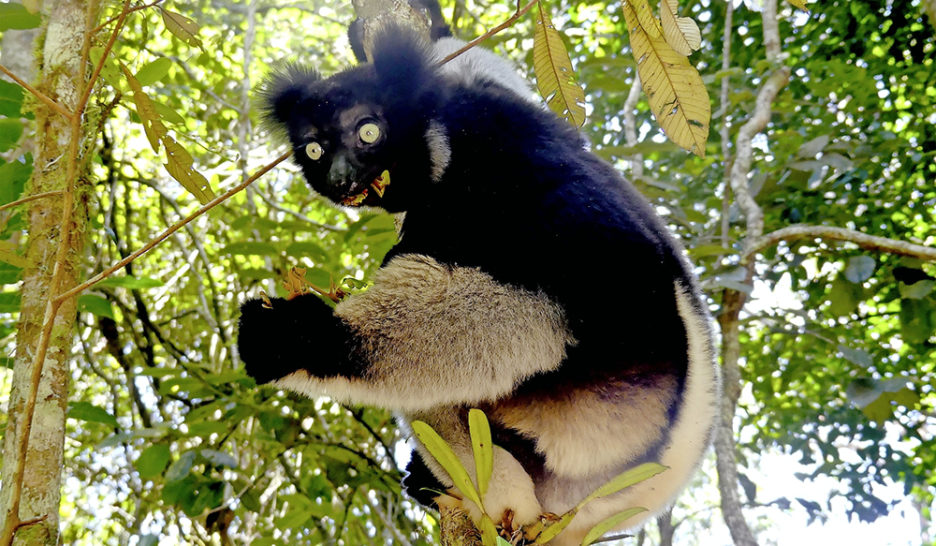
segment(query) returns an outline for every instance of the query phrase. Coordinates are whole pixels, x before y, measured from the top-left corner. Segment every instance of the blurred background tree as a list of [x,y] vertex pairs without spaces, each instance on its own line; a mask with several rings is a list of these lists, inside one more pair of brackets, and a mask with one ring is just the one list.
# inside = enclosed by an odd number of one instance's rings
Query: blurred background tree
[[[248,187],[168,236],[154,249],[73,298],[54,298],[129,256],[212,197],[238,186],[286,150],[258,126],[252,92],[272,64],[291,59],[330,73],[354,63],[344,32],[355,15],[350,4],[311,0],[304,2],[62,2],[0,4],[1,64],[37,91],[0,81],[0,390],[12,410],[0,423],[5,437],[2,505],[9,511],[16,464],[24,465],[21,521],[17,542],[69,544],[432,544],[438,522],[400,493],[400,467],[407,457],[403,439],[388,412],[300,398],[257,385],[243,373],[234,345],[238,302],[260,291],[283,294],[282,279],[297,265],[315,285],[366,283],[395,239],[393,218],[378,211],[338,210],[309,192],[295,168],[283,162]],[[585,131],[596,152],[618,166],[656,206],[689,249],[722,330],[727,365],[737,359],[737,379],[728,373],[733,445],[721,462],[736,474],[716,488],[715,464],[707,463],[692,489],[657,526],[624,543],[687,544],[774,542],[794,525],[881,521],[895,509],[932,544],[936,417],[936,266],[936,75],[931,2],[831,1],[809,5],[809,13],[787,4],[778,5],[779,43],[765,47],[764,26],[773,3],[682,1],[678,10],[699,22],[703,42],[689,60],[700,70],[712,100],[712,127],[703,159],[666,141],[635,84],[635,68],[620,3],[556,0],[545,3],[563,35],[587,99]],[[513,14],[513,2],[442,1],[456,36],[471,39]],[[533,24],[529,15],[485,43],[531,72]],[[769,104],[769,124],[747,136],[741,129],[755,111],[756,97],[775,74],[790,74]],[[582,287],[595,298],[605,290],[625,290],[597,256],[582,268]],[[31,386],[38,386],[30,447],[41,451],[24,459],[18,441]],[[59,317],[46,335],[46,357],[36,357],[50,300]],[[725,531],[721,508],[748,529]],[[43,385],[32,381],[35,361],[44,361]],[[842,229],[795,231],[798,224]],[[750,165],[735,161],[749,147]],[[28,42],[41,25],[37,47]],[[763,227],[750,223],[759,209]]]

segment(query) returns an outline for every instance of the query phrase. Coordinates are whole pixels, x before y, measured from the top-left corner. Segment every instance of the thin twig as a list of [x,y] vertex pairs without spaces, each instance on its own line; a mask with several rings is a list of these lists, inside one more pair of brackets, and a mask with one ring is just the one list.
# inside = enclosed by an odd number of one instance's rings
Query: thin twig
[[171,226],[158,236],[150,241],[144,246],[117,263],[77,286],[57,296],[54,300],[60,303],[76,295],[104,279],[156,246],[168,237],[195,219],[245,188],[274,167],[291,156],[291,151],[283,154],[259,170],[253,175],[240,184],[236,186],[204,205],[184,219]]
[[[119,19],[120,15],[118,15],[110,18],[91,30],[89,34],[93,35],[100,31],[105,27],[111,23]],[[151,3],[138,6],[131,8],[126,12],[127,14],[142,10],[151,7],[153,7],[163,2],[165,0],[157,0]]]
[[[83,94],[76,107],[76,112],[83,113],[99,76],[117,38],[122,30],[125,20],[131,9],[129,6],[131,0],[125,0],[120,14],[117,19],[117,23],[110,35],[102,51],[100,59],[90,77],[84,90]],[[89,35],[86,35],[86,42]]]
[[529,11],[539,0],[532,0],[519,9],[510,17],[502,23],[485,33],[469,42],[464,46],[442,59],[438,64],[443,65],[457,57],[466,51],[474,47],[483,41],[487,39],[512,25],[518,19]]
[[23,80],[18,77],[8,69],[2,65],[0,65],[0,72],[2,72],[23,88],[49,107],[66,118],[70,120],[73,116],[72,112],[68,111],[65,107],[33,87]]
[[26,197],[6,204],[0,205],[0,211],[1,211],[35,200],[61,195],[65,192],[62,190],[56,190],[54,191],[44,192]]

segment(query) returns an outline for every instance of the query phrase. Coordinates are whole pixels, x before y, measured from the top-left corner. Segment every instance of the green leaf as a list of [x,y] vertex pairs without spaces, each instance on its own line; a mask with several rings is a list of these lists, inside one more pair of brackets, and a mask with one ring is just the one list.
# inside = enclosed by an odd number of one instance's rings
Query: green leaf
[[0,31],[15,29],[20,30],[40,27],[41,19],[39,15],[30,13],[22,4],[12,3],[0,3]]
[[844,273],[846,279],[853,283],[860,283],[870,278],[876,268],[876,263],[874,259],[868,256],[857,256],[849,258]]
[[68,417],[71,418],[88,422],[93,422],[102,423],[114,427],[118,426],[117,418],[104,409],[87,402],[70,402],[68,410]]
[[102,316],[115,319],[115,316],[109,300],[100,296],[86,294],[78,297],[77,303],[79,311],[92,313],[97,316]]
[[909,285],[902,283],[898,283],[899,291],[901,298],[910,299],[922,299],[928,296],[936,286],[936,281],[932,280],[922,280]]
[[0,165],[0,181],[4,181],[0,185],[0,204],[4,204],[9,203],[19,198],[23,192],[25,185],[33,170],[31,155],[27,155],[19,160],[13,161]]
[[221,250],[221,254],[244,255],[252,255],[271,256],[277,254],[277,248],[270,243],[251,241],[245,241],[232,243],[228,245]]
[[0,116],[12,118],[16,118],[20,117],[24,94],[23,88],[16,84],[2,80],[0,80]]
[[167,75],[173,63],[171,60],[165,57],[162,57],[152,62],[148,63],[141,68],[135,75],[138,82],[143,86],[151,85],[159,81]]
[[620,474],[584,498],[578,505],[579,509],[592,500],[606,496],[617,492],[623,489],[648,479],[668,469],[666,466],[656,463],[643,463]]
[[138,471],[142,479],[150,479],[160,475],[167,466],[171,458],[170,447],[165,444],[156,444],[148,447],[142,452],[134,464]]
[[864,368],[870,368],[873,363],[871,355],[864,350],[851,348],[844,345],[838,345],[838,351],[842,353],[843,357],[852,362]]
[[2,292],[0,295],[0,313],[8,313],[19,312],[21,297],[18,292]]
[[493,470],[493,446],[490,427],[487,418],[483,411],[474,408],[469,411],[468,422],[476,469],[477,485],[481,498],[485,497]]
[[701,257],[722,255],[729,254],[734,254],[738,251],[732,249],[726,248],[720,245],[716,245],[700,245],[688,249],[690,256],[697,258]]
[[172,463],[166,473],[165,478],[167,482],[174,482],[182,480],[188,476],[194,463],[196,455],[195,451],[187,451],[180,456],[180,458]]
[[647,510],[641,507],[634,507],[626,510],[603,520],[592,528],[586,535],[581,544],[588,545],[594,542],[608,532],[616,528],[625,521],[635,515]]
[[209,449],[202,449],[199,454],[210,463],[216,466],[225,466],[229,468],[238,468],[237,460],[232,456],[230,454],[215,450]]
[[483,514],[479,526],[481,533],[482,542],[483,546],[497,546],[497,540],[498,534],[495,526],[492,520],[487,514]]
[[127,275],[119,277],[110,277],[103,280],[96,285],[99,287],[120,287],[128,289],[146,289],[163,286],[163,282],[159,280],[146,277],[139,278],[132,276]]
[[469,475],[462,464],[449,445],[426,423],[417,420],[412,423],[413,432],[418,439],[436,460],[446,471],[452,479],[455,487],[466,497],[480,507],[483,506],[478,492],[475,488]]
[[320,244],[312,242],[296,242],[289,245],[285,250],[287,255],[295,257],[307,257],[317,263],[324,263],[329,261],[329,257],[327,252]]
[[859,303],[864,299],[862,287],[859,285],[851,283],[838,276],[833,282],[828,294],[828,298],[830,303],[829,310],[834,316],[841,316],[849,314],[856,309]]
[[5,118],[0,120],[0,152],[4,152],[13,148],[19,140],[23,133],[24,127],[23,123],[18,119]]

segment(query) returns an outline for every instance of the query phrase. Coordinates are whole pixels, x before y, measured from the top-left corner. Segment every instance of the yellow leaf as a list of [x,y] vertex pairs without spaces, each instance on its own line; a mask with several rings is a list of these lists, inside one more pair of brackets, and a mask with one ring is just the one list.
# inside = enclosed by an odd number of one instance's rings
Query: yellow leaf
[[120,66],[133,93],[133,100],[144,128],[145,133],[154,151],[158,154],[161,146],[165,149],[167,160],[166,168],[170,175],[203,204],[207,203],[215,197],[207,179],[193,167],[193,160],[190,154],[170,136],[152,102],[143,90],[140,83],[122,62]]
[[169,31],[178,38],[187,44],[201,48],[202,44],[201,40],[197,37],[200,27],[194,20],[175,12],[160,8],[160,10],[164,23]]
[[677,17],[678,4],[677,0],[660,0],[660,18],[662,25],[663,35],[667,43],[680,54],[687,56],[701,47],[701,32],[693,19],[686,17]]
[[711,107],[705,86],[700,75],[684,55],[677,53],[662,36],[653,38],[639,22],[635,8],[642,4],[647,4],[647,0],[625,0],[622,5],[629,32],[632,51],[637,63],[641,84],[648,97],[652,112],[665,133],[673,142],[703,158],[709,130]]
[[809,10],[806,4],[805,0],[787,0],[789,3],[797,8],[808,12]]
[[558,32],[551,22],[543,6],[540,3],[534,34],[534,71],[539,92],[553,112],[563,117],[574,126],[581,127],[585,122],[584,91],[575,80],[575,76],[569,55]]

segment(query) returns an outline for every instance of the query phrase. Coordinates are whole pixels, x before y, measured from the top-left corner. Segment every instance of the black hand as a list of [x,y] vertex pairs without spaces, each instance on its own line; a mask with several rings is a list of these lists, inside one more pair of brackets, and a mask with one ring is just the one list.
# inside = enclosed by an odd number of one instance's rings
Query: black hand
[[248,374],[255,378],[258,383],[265,383],[285,376],[300,369],[317,376],[334,375],[342,357],[341,348],[347,346],[348,338],[347,329],[334,315],[330,307],[313,295],[304,295],[292,299],[272,298],[268,309],[260,299],[247,300],[241,307],[238,338],[238,348]]

